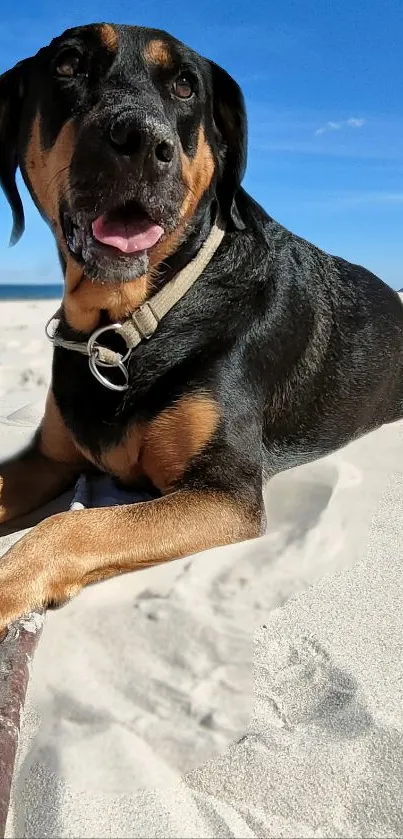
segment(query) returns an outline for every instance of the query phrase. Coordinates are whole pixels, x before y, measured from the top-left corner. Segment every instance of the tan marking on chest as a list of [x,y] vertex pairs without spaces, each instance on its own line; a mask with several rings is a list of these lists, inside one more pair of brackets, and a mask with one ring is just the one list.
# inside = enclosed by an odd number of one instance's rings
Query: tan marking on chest
[[126,435],[123,441],[119,444],[103,453],[101,458],[103,467],[111,474],[125,481],[131,481],[140,475],[139,459],[143,433],[141,426],[133,426]]
[[218,426],[220,418],[219,406],[207,395],[185,395],[173,406],[160,413],[145,429],[140,458],[141,471],[162,491],[168,490],[181,478],[192,461],[211,440]]
[[146,425],[134,425],[118,445],[103,452],[99,460],[95,459],[88,450],[79,447],[87,459],[110,474],[126,482],[134,481],[141,476],[145,476],[162,492],[168,491],[182,476],[193,459],[211,440],[219,424],[220,414],[218,405],[206,394],[184,396],[173,406],[163,411]]

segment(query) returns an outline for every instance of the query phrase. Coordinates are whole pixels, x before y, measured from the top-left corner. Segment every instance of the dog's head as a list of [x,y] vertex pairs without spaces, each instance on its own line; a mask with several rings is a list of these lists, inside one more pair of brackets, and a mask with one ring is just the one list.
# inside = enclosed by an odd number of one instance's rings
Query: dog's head
[[18,241],[24,227],[24,214],[15,179],[18,165],[37,208],[53,229],[63,262],[80,266],[81,274],[95,281],[122,283],[139,278],[173,254],[215,199],[225,218],[241,226],[235,199],[246,164],[246,120],[241,90],[231,77],[223,70],[162,31],[131,26],[100,24],[71,29],[0,77],[0,182],[13,211],[12,242]]

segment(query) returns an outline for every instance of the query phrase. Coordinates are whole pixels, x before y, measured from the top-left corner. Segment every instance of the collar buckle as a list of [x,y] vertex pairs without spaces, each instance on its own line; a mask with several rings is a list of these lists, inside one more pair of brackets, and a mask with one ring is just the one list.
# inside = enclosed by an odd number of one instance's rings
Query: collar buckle
[[132,314],[130,319],[139,333],[140,337],[147,340],[153,335],[158,326],[159,320],[149,303],[147,301],[136,309]]

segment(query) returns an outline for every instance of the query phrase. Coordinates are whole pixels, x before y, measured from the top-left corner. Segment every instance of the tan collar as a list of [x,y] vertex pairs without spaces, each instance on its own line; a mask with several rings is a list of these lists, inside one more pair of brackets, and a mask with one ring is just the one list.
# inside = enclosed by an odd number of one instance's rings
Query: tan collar
[[[137,309],[124,321],[97,328],[86,342],[77,342],[64,339],[57,334],[60,321],[60,308],[46,324],[46,334],[53,345],[76,351],[89,357],[89,367],[94,376],[109,389],[123,391],[128,388],[128,372],[125,365],[132,351],[142,340],[150,338],[156,330],[160,321],[188,291],[203,272],[221,243],[225,230],[223,222],[217,219],[204,243],[195,257],[171,280],[163,288]],[[124,355],[101,345],[97,339],[109,330],[121,335],[128,349]],[[124,380],[124,384],[114,384],[98,368],[116,367],[120,370]]]

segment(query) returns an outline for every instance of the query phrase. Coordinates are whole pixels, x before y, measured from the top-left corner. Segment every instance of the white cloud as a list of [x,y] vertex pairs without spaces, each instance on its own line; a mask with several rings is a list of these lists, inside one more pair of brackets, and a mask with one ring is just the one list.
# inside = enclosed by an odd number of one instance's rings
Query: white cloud
[[321,135],[327,132],[331,131],[340,130],[347,127],[357,128],[361,128],[365,123],[365,119],[352,117],[344,121],[329,121],[323,126],[319,128],[314,132],[316,136]]
[[347,125],[358,128],[362,127],[365,123],[365,119],[352,117],[347,120]]

